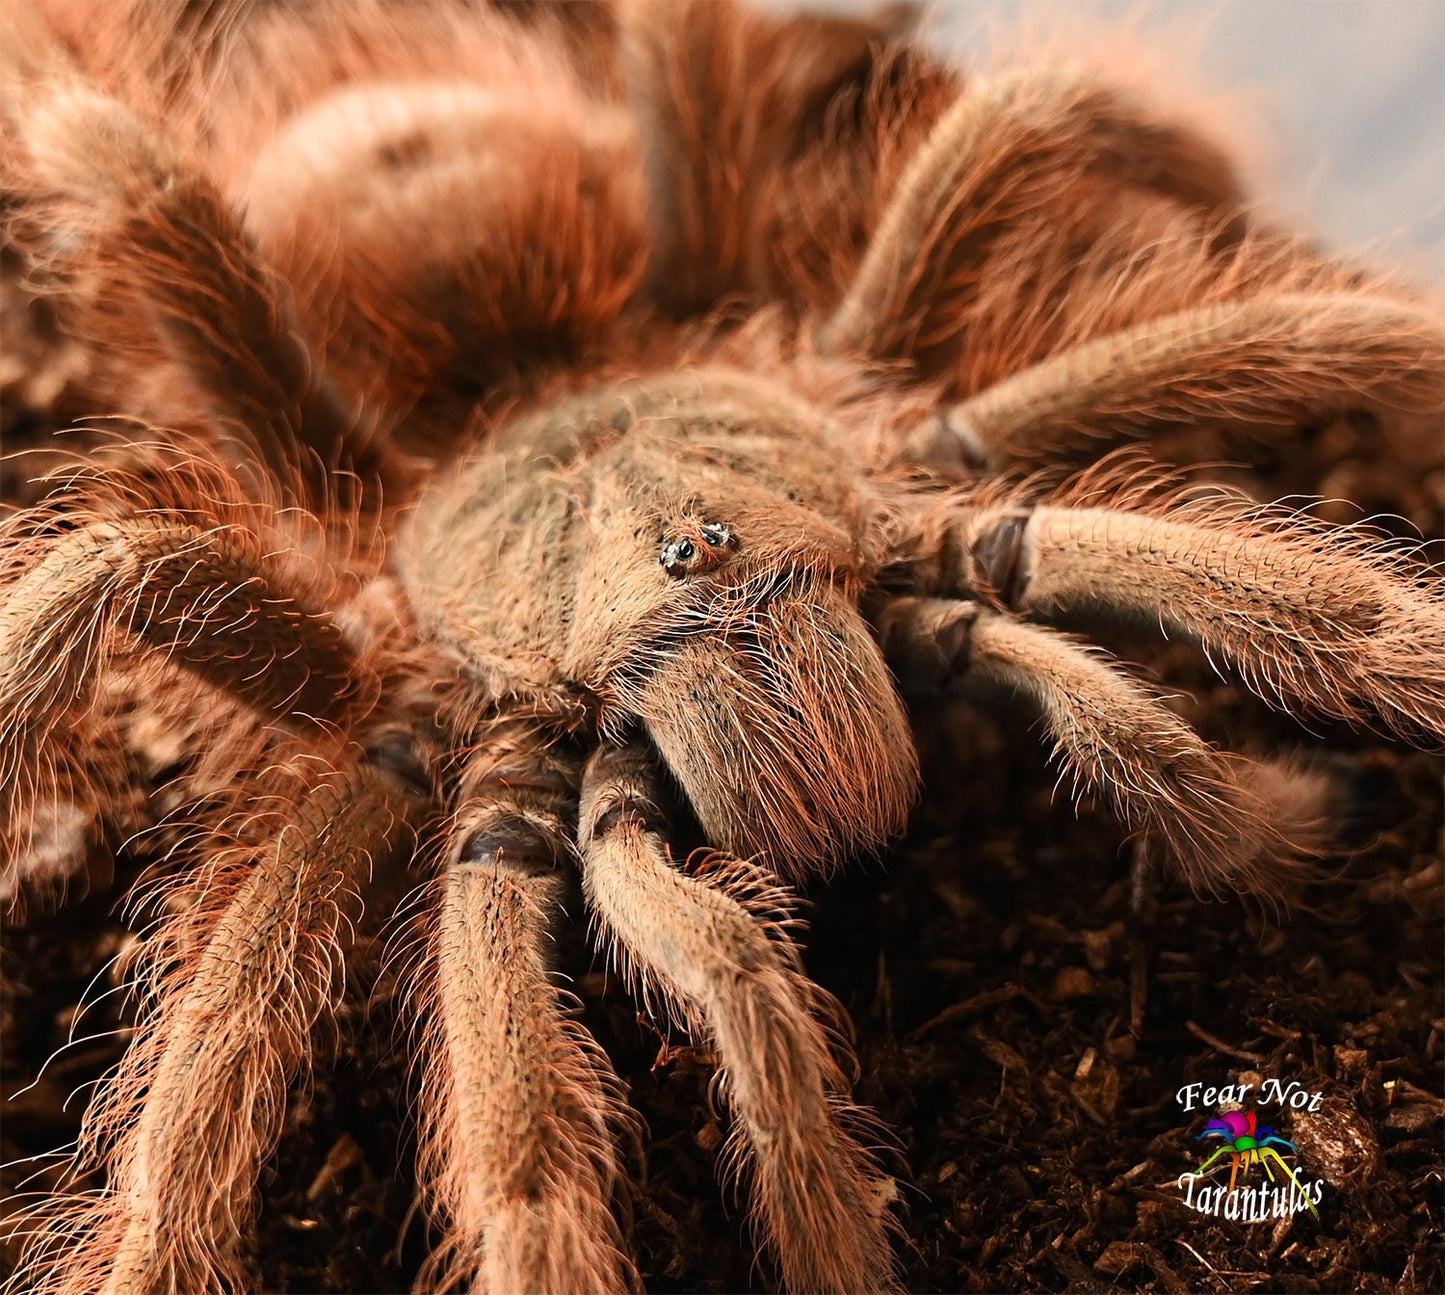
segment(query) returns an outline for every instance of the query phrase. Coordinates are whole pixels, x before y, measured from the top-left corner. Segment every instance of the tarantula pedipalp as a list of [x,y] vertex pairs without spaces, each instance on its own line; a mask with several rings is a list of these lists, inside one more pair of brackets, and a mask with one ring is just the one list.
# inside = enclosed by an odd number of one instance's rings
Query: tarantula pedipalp
[[[384,906],[397,856],[430,867],[410,998],[420,1031],[421,1176],[442,1233],[420,1284],[565,1291],[627,1287],[636,1277],[612,1209],[627,1111],[606,1057],[571,1017],[547,956],[574,864],[598,935],[646,997],[714,1047],[760,1234],[792,1290],[889,1288],[891,1184],[863,1143],[826,997],[803,977],[787,927],[793,881],[881,845],[902,828],[919,774],[901,692],[998,684],[1031,702],[1063,767],[1176,858],[1196,887],[1280,895],[1299,872],[1311,825],[1273,770],[1216,751],[1131,673],[1047,623],[1059,617],[1139,621],[1196,643],[1282,709],[1381,722],[1407,738],[1445,735],[1445,618],[1436,590],[1395,549],[1225,498],[1168,493],[1137,459],[1057,489],[1008,474],[1204,422],[1267,432],[1348,412],[1404,445],[1445,408],[1445,334],[1429,309],[1248,225],[1227,163],[1209,144],[1076,73],[1019,73],[967,86],[870,24],[765,20],[725,5],[626,7],[616,20],[543,12],[526,23],[441,4],[309,11],[148,7],[68,31],[59,5],[12,60],[7,115],[20,182],[15,236],[93,359],[85,395],[176,431],[128,470],[96,468],[46,505],[9,518],[0,647],[8,883],[18,892],[60,808],[106,798],[104,690],[119,670],[147,689],[180,667],[204,690],[157,704],[203,748],[183,781],[194,829],[173,854],[172,919],[147,943],[148,1011],[124,1064],[88,1113],[79,1163],[106,1171],[99,1191],[56,1203],[18,1280],[47,1289],[132,1291],[245,1285],[242,1239],[254,1181],[358,920]],[[722,854],[679,866],[671,844],[696,835]]]

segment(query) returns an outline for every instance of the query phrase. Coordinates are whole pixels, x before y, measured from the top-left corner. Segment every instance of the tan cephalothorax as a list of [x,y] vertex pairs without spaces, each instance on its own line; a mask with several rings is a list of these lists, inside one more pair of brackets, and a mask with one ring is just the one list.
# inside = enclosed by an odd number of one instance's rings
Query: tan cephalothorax
[[[1014,699],[1074,780],[1174,859],[1193,887],[1287,901],[1322,838],[1315,799],[1276,768],[1215,749],[1129,669],[1054,623],[1130,622],[1192,643],[1283,711],[1372,723],[1421,744],[1445,738],[1445,607],[1430,575],[1397,545],[1176,483],[1145,455],[1154,442],[1224,429],[1283,438],[1327,418],[1371,419],[1388,458],[1427,458],[1445,406],[1445,332],[1437,311],[1254,223],[1218,148],[1081,72],[1022,70],[970,83],[907,47],[894,20],[773,19],[722,3],[539,7],[506,15],[459,4],[192,7],[55,0],[17,8],[3,68],[9,245],[56,335],[34,326],[6,391],[38,426],[104,407],[147,429],[98,439],[45,501],[11,509],[0,535],[0,879],[16,913],[70,867],[90,834],[140,826],[114,696],[135,697],[185,756],[174,797],[194,808],[171,861],[170,910],[138,964],[146,1006],[134,1044],[87,1112],[75,1173],[104,1169],[105,1187],[43,1202],[15,1290],[130,1294],[240,1288],[253,1189],[317,1021],[335,1003],[356,923],[375,920],[408,863],[424,878],[407,993],[416,1031],[421,1178],[440,1237],[420,1285],[506,1293],[622,1290],[638,1282],[614,1208],[631,1117],[608,1059],[575,1019],[548,952],[575,875],[601,944],[653,1008],[712,1044],[758,1234],[793,1292],[895,1289],[890,1182],[849,1093],[836,1004],[801,972],[791,886],[884,846],[903,831],[921,774],[903,698],[970,689]],[[673,846],[700,835],[712,852],[681,861]]]

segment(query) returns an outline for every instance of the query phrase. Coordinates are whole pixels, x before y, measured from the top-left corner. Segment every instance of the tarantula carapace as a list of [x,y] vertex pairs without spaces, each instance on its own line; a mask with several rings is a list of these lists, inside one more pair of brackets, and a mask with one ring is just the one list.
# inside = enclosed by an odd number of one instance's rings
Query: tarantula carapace
[[[245,1236],[256,1179],[357,934],[388,923],[408,964],[423,1191],[439,1230],[421,1287],[559,1291],[625,1289],[638,1281],[615,1209],[630,1118],[621,1085],[557,982],[550,949],[578,878],[594,939],[656,1012],[710,1045],[759,1239],[794,1292],[893,1288],[892,1184],[850,1099],[836,1005],[804,977],[792,933],[793,885],[886,844],[903,829],[920,774],[902,696],[1000,690],[1036,718],[1062,769],[1176,861],[1194,887],[1284,899],[1305,875],[1320,799],[1309,779],[1216,750],[1132,672],[1053,623],[1133,622],[1191,642],[1283,711],[1372,722],[1419,743],[1445,735],[1445,609],[1425,570],[1399,545],[1170,479],[1147,448],[1205,457],[1223,434],[1283,439],[1336,420],[1367,428],[1387,463],[1430,455],[1445,402],[1445,330],[1431,307],[1257,224],[1214,145],[1080,71],[1027,69],[967,80],[908,46],[898,19],[767,18],[727,4],[250,6],[49,2],[6,11],[7,275],[26,363],[6,370],[17,436],[101,409],[126,417],[85,442],[51,496],[8,517],[0,637],[5,883],[15,905],[82,864],[88,840],[145,828],[163,912],[135,961],[142,1016],[123,1064],[91,1101],[74,1166],[98,1184],[37,1208],[19,1286],[55,1291],[188,1291],[246,1286]],[[138,769],[136,725],[164,735],[165,768]]]

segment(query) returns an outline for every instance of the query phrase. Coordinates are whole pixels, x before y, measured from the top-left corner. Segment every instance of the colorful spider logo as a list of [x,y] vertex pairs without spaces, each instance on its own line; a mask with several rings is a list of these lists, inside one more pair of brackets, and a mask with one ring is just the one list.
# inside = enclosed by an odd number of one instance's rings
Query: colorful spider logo
[[1231,1173],[1228,1191],[1233,1192],[1241,1166],[1246,1176],[1251,1165],[1260,1164],[1272,1183],[1276,1179],[1270,1164],[1271,1159],[1280,1167],[1299,1191],[1312,1213],[1318,1214],[1309,1196],[1275,1147],[1283,1146],[1296,1155],[1298,1150],[1294,1144],[1279,1136],[1270,1128],[1258,1129],[1256,1112],[1229,1111],[1210,1121],[1196,1141],[1217,1133],[1228,1140],[1194,1171],[1200,1177],[1218,1159],[1227,1154],[1231,1159]]

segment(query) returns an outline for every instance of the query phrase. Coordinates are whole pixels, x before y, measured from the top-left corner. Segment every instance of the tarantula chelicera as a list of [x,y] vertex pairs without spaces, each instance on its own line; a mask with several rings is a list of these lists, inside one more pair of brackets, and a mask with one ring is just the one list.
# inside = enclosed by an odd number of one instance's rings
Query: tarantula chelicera
[[126,419],[91,437],[51,494],[6,519],[0,637],[4,882],[14,906],[81,868],[96,838],[150,840],[161,920],[134,956],[142,1013],[124,1060],[90,1103],[74,1165],[96,1185],[44,1203],[17,1281],[27,1290],[141,1292],[245,1287],[250,1200],[317,1022],[341,993],[349,949],[381,924],[397,937],[414,1036],[421,1189],[439,1229],[420,1286],[508,1291],[618,1290],[638,1283],[616,1208],[629,1117],[621,1085],[556,980],[551,949],[578,881],[594,939],[653,1009],[710,1046],[758,1236],[791,1291],[891,1289],[894,1188],[850,1099],[835,1004],[804,976],[790,929],[795,884],[884,845],[903,830],[920,774],[903,698],[990,687],[1037,719],[1061,768],[1176,863],[1194,887],[1283,899],[1304,874],[1320,801],[1308,780],[1213,748],[1138,676],[1054,623],[1135,622],[1191,643],[1286,713],[1370,722],[1420,744],[1445,735],[1445,609],[1425,570],[1396,544],[1174,480],[1148,456],[1208,457],[1221,434],[1281,439],[1337,422],[1365,428],[1391,463],[1431,454],[1445,403],[1445,330],[1433,309],[1252,219],[1225,156],[1206,139],[1081,72],[1029,69],[966,79],[908,46],[897,19],[767,18],[727,4],[251,6],[50,2],[7,10],[5,125],[9,283],[22,299],[7,395],[21,432],[106,410]]

